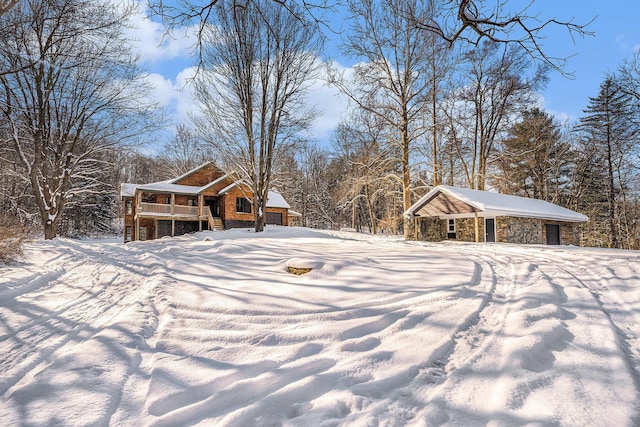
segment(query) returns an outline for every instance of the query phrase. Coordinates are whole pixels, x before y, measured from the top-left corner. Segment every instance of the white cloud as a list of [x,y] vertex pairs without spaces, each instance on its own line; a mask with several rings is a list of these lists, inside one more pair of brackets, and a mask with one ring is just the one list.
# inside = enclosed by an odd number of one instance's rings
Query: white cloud
[[180,72],[175,80],[170,79],[156,73],[148,74],[147,81],[151,87],[151,96],[153,101],[158,102],[161,106],[170,109],[169,117],[171,124],[185,124],[189,122],[188,113],[193,110],[195,105],[192,93],[192,86],[187,83],[188,79],[193,76],[195,72],[195,68],[191,67]]
[[177,76],[174,84],[175,96],[175,107],[173,121],[177,124],[190,124],[189,113],[192,112],[196,107],[193,92],[193,87],[190,81],[194,76],[196,72],[196,67],[190,67],[181,71]]
[[141,56],[143,62],[153,63],[176,58],[190,58],[193,54],[196,40],[195,31],[195,27],[184,27],[173,30],[169,36],[163,24],[148,17],[149,11],[145,3],[139,3],[139,11],[129,19],[133,27],[129,31],[129,36],[133,47]]
[[[320,115],[314,124],[311,130],[311,136],[322,142],[328,140],[332,131],[335,130],[340,121],[345,115],[349,107],[349,99],[336,88],[327,84],[325,78],[325,74],[320,77],[312,82],[309,89],[308,96],[309,104],[320,111]],[[338,73],[342,73],[346,77],[350,77],[353,73],[353,67],[345,67],[335,61],[330,64]],[[326,64],[321,65],[323,68]]]
[[311,135],[318,140],[324,140],[329,138],[331,132],[335,129],[342,118],[348,106],[348,99],[335,88],[327,85],[321,80],[317,80],[311,86],[308,93],[308,99],[310,104],[321,113],[311,129]]
[[[178,124],[184,124],[191,125],[189,114],[197,108],[193,93],[193,87],[191,80],[197,71],[195,66],[186,66],[177,72],[175,77],[161,74],[162,66],[159,72],[148,74],[147,81],[152,87],[152,99],[169,110],[167,128],[173,128]],[[328,142],[331,132],[335,129],[347,110],[349,105],[347,98],[334,87],[327,85],[322,75],[310,84],[307,96],[309,106],[318,110],[320,114],[310,131],[310,135],[322,143]],[[349,76],[353,71],[351,67],[344,67],[334,63],[334,67]]]

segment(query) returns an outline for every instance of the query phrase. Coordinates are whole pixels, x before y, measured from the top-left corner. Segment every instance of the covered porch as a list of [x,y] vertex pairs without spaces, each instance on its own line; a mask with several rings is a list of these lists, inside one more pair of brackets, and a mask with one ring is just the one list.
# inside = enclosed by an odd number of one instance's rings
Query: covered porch
[[208,230],[219,230],[224,229],[224,224],[221,218],[220,197],[216,196],[209,196],[199,193],[185,192],[183,187],[180,192],[154,191],[150,189],[140,188],[135,192],[133,203],[135,204],[134,216],[135,234],[139,240],[155,239],[167,236],[172,237],[190,232]]

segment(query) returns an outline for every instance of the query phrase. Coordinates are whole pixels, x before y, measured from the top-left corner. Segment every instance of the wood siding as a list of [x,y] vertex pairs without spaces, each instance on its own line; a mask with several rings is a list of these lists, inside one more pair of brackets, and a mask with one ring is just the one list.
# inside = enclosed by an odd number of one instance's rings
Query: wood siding
[[175,184],[194,186],[204,186],[225,175],[225,174],[222,170],[211,164],[209,164],[197,170],[175,182]]

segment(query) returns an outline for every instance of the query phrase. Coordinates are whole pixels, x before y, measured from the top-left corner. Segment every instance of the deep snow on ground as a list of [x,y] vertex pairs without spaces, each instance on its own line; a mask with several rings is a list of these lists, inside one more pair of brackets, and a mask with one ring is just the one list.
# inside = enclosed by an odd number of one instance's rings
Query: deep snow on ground
[[[56,425],[173,426],[196,425],[261,426],[371,426],[506,425],[624,426],[639,425],[640,346],[640,252],[555,247],[479,244],[406,242],[395,239],[277,227],[258,235],[243,229],[124,244],[116,240],[55,240],[30,243],[23,262],[0,269],[0,425]],[[299,276],[287,273],[287,266],[314,267],[310,273]]]

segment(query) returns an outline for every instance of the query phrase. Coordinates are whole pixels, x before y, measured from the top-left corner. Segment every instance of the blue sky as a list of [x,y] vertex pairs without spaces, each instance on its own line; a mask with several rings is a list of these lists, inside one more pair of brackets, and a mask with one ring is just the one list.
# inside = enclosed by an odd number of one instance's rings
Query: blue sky
[[561,119],[575,120],[581,116],[588,103],[588,98],[597,96],[600,85],[607,72],[614,72],[624,60],[630,58],[635,50],[640,49],[640,27],[638,20],[640,13],[640,3],[636,0],[585,0],[581,1],[551,0],[536,0],[533,7],[538,8],[544,16],[555,17],[559,19],[574,19],[575,23],[589,22],[592,18],[596,18],[586,29],[595,32],[594,36],[573,39],[559,27],[550,32],[544,44],[548,51],[558,55],[570,56],[566,71],[573,73],[574,79],[569,79],[556,72],[552,73],[549,86],[542,94],[544,98],[546,110]]
[[[542,42],[545,50],[550,56],[569,57],[565,71],[573,75],[570,79],[556,71],[551,73],[548,87],[541,93],[545,110],[554,115],[562,122],[572,122],[578,119],[587,105],[589,96],[597,96],[599,86],[607,72],[612,72],[636,50],[640,49],[640,26],[637,21],[640,14],[640,0],[610,0],[606,1],[586,0],[508,0],[509,9],[528,7],[527,12],[541,20],[554,18],[579,24],[591,22],[587,28],[595,36],[571,36],[564,27],[556,26],[548,27]],[[156,99],[170,108],[173,123],[188,123],[188,111],[194,107],[187,79],[193,72],[193,39],[188,28],[174,32],[172,38],[163,38],[164,30],[159,23],[146,19],[141,15],[137,21],[137,27],[132,33],[147,67],[152,74],[150,78],[156,88],[155,95]],[[325,142],[342,115],[346,102],[338,96],[335,90],[318,81],[312,85],[311,99],[324,114],[319,119],[312,132],[314,137]],[[351,64],[349,60],[341,57],[338,52],[328,51],[329,56],[338,60],[346,70]],[[336,22],[342,18],[337,15]]]

